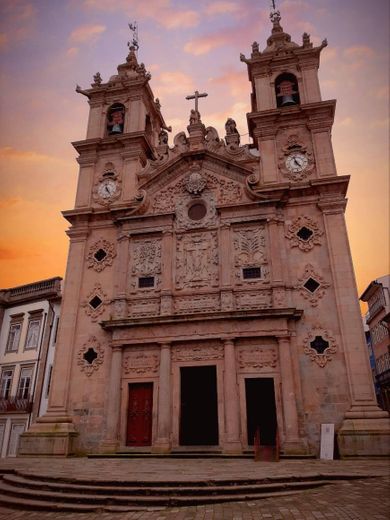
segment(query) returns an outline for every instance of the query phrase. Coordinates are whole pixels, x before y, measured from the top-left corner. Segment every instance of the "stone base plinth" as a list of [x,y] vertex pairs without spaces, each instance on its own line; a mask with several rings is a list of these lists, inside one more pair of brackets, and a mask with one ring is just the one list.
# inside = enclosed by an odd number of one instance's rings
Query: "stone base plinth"
[[99,446],[98,451],[100,453],[108,453],[106,454],[116,453],[119,448],[119,441],[107,441],[109,440],[105,441]]
[[151,448],[151,453],[158,454],[170,454],[172,450],[170,442],[167,440],[168,441],[160,440],[162,441],[157,441]]
[[299,456],[308,455],[308,449],[307,442],[302,439],[296,439],[294,440],[285,441],[282,446],[281,450],[285,456]]
[[342,458],[368,456],[390,456],[390,420],[386,412],[382,412],[383,417],[370,417],[352,418],[346,417],[337,433],[338,447],[341,459]]
[[31,426],[29,430],[21,434],[19,441],[18,456],[68,456],[74,454],[75,440],[78,434],[75,429],[73,423],[69,422],[37,422]]
[[225,441],[223,448],[223,452],[224,454],[235,455],[242,454],[243,452],[242,446],[240,442],[228,441],[226,443]]

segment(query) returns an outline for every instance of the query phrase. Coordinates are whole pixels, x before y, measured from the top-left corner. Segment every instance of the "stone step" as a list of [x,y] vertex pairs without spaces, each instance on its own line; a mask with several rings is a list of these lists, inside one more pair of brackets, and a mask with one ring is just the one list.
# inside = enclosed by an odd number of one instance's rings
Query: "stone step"
[[119,497],[105,497],[103,502],[102,497],[92,496],[92,499],[86,503],[81,503],[74,500],[78,497],[73,494],[71,502],[65,502],[61,494],[51,493],[43,494],[39,492],[39,499],[34,492],[28,494],[25,489],[24,493],[14,495],[5,493],[4,487],[0,483],[0,505],[11,508],[26,510],[32,510],[74,512],[116,512],[139,511],[158,511],[165,507],[184,506],[253,500],[269,498],[296,494],[298,490],[287,490],[272,492],[266,492],[250,494],[228,495],[220,495],[205,497],[174,497],[172,496],[163,498],[159,497],[151,497],[140,499],[142,497],[126,497],[126,500],[118,500]]
[[218,485],[198,486],[194,485],[190,486],[147,486],[145,482],[142,487],[135,483],[128,482],[126,486],[114,486],[87,484],[76,481],[72,483],[68,483],[45,480],[35,480],[17,475],[7,475],[3,477],[3,482],[10,487],[30,489],[66,493],[72,493],[72,492],[98,495],[121,496],[148,496],[156,495],[160,497],[168,495],[173,496],[208,496],[222,494],[226,495],[245,494],[277,491],[289,489],[303,489],[316,487],[328,483],[324,480],[308,481],[286,482],[260,483],[248,484],[240,482],[235,482],[229,485]]

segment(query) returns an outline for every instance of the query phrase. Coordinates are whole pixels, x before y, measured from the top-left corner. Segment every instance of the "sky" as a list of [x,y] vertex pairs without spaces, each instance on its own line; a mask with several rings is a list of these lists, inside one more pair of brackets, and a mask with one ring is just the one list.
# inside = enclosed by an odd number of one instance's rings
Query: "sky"
[[[215,126],[222,137],[227,116],[235,119],[244,143],[248,142],[246,116],[249,110],[250,88],[246,65],[239,60],[240,52],[249,57],[252,41],[258,41],[262,50],[271,31],[270,2],[266,0],[0,0],[0,287],[5,288],[64,274],[68,249],[67,224],[60,211],[73,208],[78,173],[77,154],[70,142],[85,139],[88,114],[87,98],[74,92],[76,84],[88,89],[97,70],[106,82],[116,71],[117,65],[125,61],[130,33],[127,22],[138,21],[140,46],[138,58],[152,74],[151,88],[160,101],[165,121],[174,128],[171,137],[186,128],[191,104],[184,98],[196,89],[209,95],[199,102],[204,125]],[[346,217],[359,294],[363,291],[370,281],[389,272],[389,192],[388,169],[389,106],[388,94],[389,0],[277,0],[276,4],[282,15],[281,26],[301,45],[303,31],[309,32],[315,45],[327,37],[329,45],[322,53],[319,75],[323,99],[337,99],[336,117],[332,135],[338,174],[351,174]]]

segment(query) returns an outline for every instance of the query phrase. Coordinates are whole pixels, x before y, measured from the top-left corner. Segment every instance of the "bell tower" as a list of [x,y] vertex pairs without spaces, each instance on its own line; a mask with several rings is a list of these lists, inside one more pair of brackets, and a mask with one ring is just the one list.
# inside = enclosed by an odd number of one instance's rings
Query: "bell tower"
[[[336,100],[322,100],[318,76],[318,71],[321,51],[327,46],[327,39],[315,48],[308,33],[303,34],[301,45],[296,44],[282,28],[280,12],[274,9],[271,13],[272,31],[264,50],[260,51],[258,42],[253,42],[250,59],[241,54],[240,59],[248,65],[248,76],[252,86],[251,101],[251,112],[247,114],[249,133],[260,153],[259,177],[250,181],[253,191],[260,199],[271,194],[281,199],[280,225],[283,221],[285,244],[290,251],[284,261],[285,273],[278,276],[297,306],[303,308],[304,318],[296,325],[296,342],[303,346],[303,352],[323,370],[314,373],[319,367],[307,366],[301,376],[304,412],[310,423],[334,422],[338,436],[338,446],[341,457],[386,454],[390,430],[388,414],[379,409],[376,402],[363,333],[356,285],[344,216],[349,176],[337,175],[331,139],[331,131],[334,120]],[[350,407],[341,414],[331,412],[338,408],[339,395],[330,396],[342,390],[329,382],[336,374],[347,383],[346,400]],[[310,395],[314,388],[333,402],[328,409],[322,400],[323,414],[312,413],[314,400]],[[336,353],[335,341],[333,349],[329,329],[337,329],[339,341]],[[332,293],[333,302],[331,306],[319,301],[326,292]],[[299,293],[310,302],[308,306],[299,301]],[[334,358],[332,369],[327,363]]]
[[268,39],[266,48],[260,53],[258,42],[253,42],[251,57],[247,60],[242,54],[241,59],[248,65],[248,75],[252,85],[251,105],[252,109],[248,116],[249,131],[256,145],[262,152],[261,180],[265,184],[300,181],[309,179],[329,177],[336,175],[336,171],[331,142],[331,132],[336,104],[335,100],[322,101],[318,77],[318,70],[321,51],[328,45],[325,39],[319,47],[314,47],[307,33],[303,34],[303,41],[301,46],[291,41],[291,36],[284,32],[280,24],[281,18],[279,11],[272,11],[271,16],[273,26],[271,35]]

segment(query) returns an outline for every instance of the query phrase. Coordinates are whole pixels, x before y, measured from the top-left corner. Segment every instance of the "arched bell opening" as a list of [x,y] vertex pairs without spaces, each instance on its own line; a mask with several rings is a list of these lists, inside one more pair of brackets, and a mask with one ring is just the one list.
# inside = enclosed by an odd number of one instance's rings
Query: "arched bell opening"
[[124,130],[125,108],[123,104],[119,103],[115,103],[108,109],[107,114],[107,134],[110,135],[122,134]]
[[275,90],[277,105],[278,108],[294,105],[300,104],[300,101],[297,78],[291,73],[284,73],[276,78],[275,85]]

